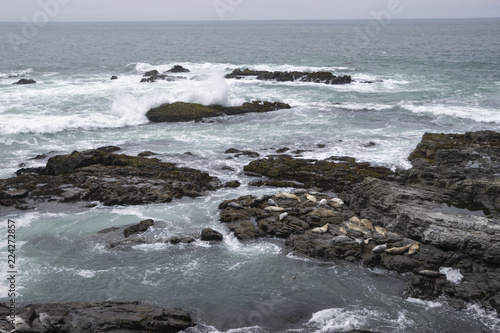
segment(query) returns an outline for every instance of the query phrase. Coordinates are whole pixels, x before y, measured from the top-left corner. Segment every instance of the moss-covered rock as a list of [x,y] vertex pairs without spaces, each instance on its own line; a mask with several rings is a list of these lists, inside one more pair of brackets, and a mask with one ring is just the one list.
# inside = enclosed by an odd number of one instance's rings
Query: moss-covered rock
[[[106,205],[137,205],[151,203],[169,202],[175,197],[179,198],[185,196],[194,197],[203,195],[205,191],[215,190],[223,186],[218,179],[198,170],[178,167],[172,163],[162,162],[155,158],[137,157],[113,153],[118,147],[107,147],[105,148],[92,150],[51,157],[45,168],[33,169],[22,169],[17,172],[18,177],[0,180],[0,205],[21,208],[40,202],[51,201],[67,202],[90,201],[99,201]],[[12,196],[13,191],[23,189],[23,195]]]
[[357,163],[353,158],[332,158],[328,160],[317,160],[295,159],[288,155],[280,155],[253,161],[243,168],[245,171],[265,176],[271,178],[265,184],[271,186],[280,186],[284,184],[295,185],[292,187],[299,187],[299,183],[306,187],[317,187],[326,190],[334,190],[340,193],[345,186],[355,183],[361,182],[365,177],[375,177],[381,179],[392,179],[394,174],[391,170],[383,167],[373,167],[368,163]]
[[210,105],[206,106],[201,104],[180,102],[164,104],[147,112],[146,117],[153,122],[179,122],[198,121],[207,118],[229,115],[236,115],[248,113],[260,113],[274,111],[281,109],[291,109],[290,105],[278,102],[269,102],[253,101],[240,106],[230,107],[225,107],[221,105]]

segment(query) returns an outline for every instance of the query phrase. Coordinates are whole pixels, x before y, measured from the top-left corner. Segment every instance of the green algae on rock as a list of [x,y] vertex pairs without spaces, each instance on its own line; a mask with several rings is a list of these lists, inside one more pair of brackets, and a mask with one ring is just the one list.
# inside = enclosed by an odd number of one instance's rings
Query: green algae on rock
[[245,103],[241,106],[227,107],[220,105],[210,105],[206,106],[201,104],[180,102],[164,104],[147,112],[146,116],[150,122],[180,122],[199,121],[205,118],[217,117],[227,115],[236,115],[248,113],[261,113],[279,110],[282,109],[291,109],[290,105],[280,102],[255,101]]

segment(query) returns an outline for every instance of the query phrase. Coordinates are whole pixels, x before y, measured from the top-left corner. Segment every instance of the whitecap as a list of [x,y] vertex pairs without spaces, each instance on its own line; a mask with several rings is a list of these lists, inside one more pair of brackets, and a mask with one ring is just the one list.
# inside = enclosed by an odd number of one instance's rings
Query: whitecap
[[454,284],[461,284],[462,281],[464,277],[461,273],[459,269],[455,269],[448,267],[441,267],[439,271],[441,274],[445,274],[447,278],[448,281]]

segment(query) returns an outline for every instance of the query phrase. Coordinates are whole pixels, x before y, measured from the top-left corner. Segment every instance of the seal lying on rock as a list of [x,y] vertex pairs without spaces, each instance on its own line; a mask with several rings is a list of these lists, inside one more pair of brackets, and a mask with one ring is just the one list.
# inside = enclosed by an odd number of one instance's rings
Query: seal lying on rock
[[407,245],[402,247],[398,247],[387,249],[385,251],[386,253],[394,255],[398,255],[406,253],[409,249],[410,249],[411,245]]
[[313,228],[312,231],[314,233],[322,234],[327,232],[329,227],[329,224],[327,224],[322,227]]
[[276,198],[293,199],[298,201],[299,203],[300,201],[300,200],[297,196],[297,195],[290,193],[282,192],[278,192],[275,196]]

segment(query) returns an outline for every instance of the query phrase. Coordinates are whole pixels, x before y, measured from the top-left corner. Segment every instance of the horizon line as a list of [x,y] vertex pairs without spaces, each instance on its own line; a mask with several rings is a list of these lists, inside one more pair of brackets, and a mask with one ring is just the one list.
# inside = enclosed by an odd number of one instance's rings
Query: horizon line
[[[277,18],[273,19],[201,19],[183,19],[161,20],[54,20],[47,23],[150,23],[179,22],[241,22],[264,21],[369,21],[374,19],[372,18],[333,18],[329,19],[325,18],[294,18],[288,19]],[[500,16],[493,16],[489,17],[441,17],[431,18],[427,17],[407,18],[394,18],[393,21],[416,20],[463,20],[486,19],[500,19]],[[0,23],[16,23],[23,24],[23,21],[4,21],[0,20]]]

